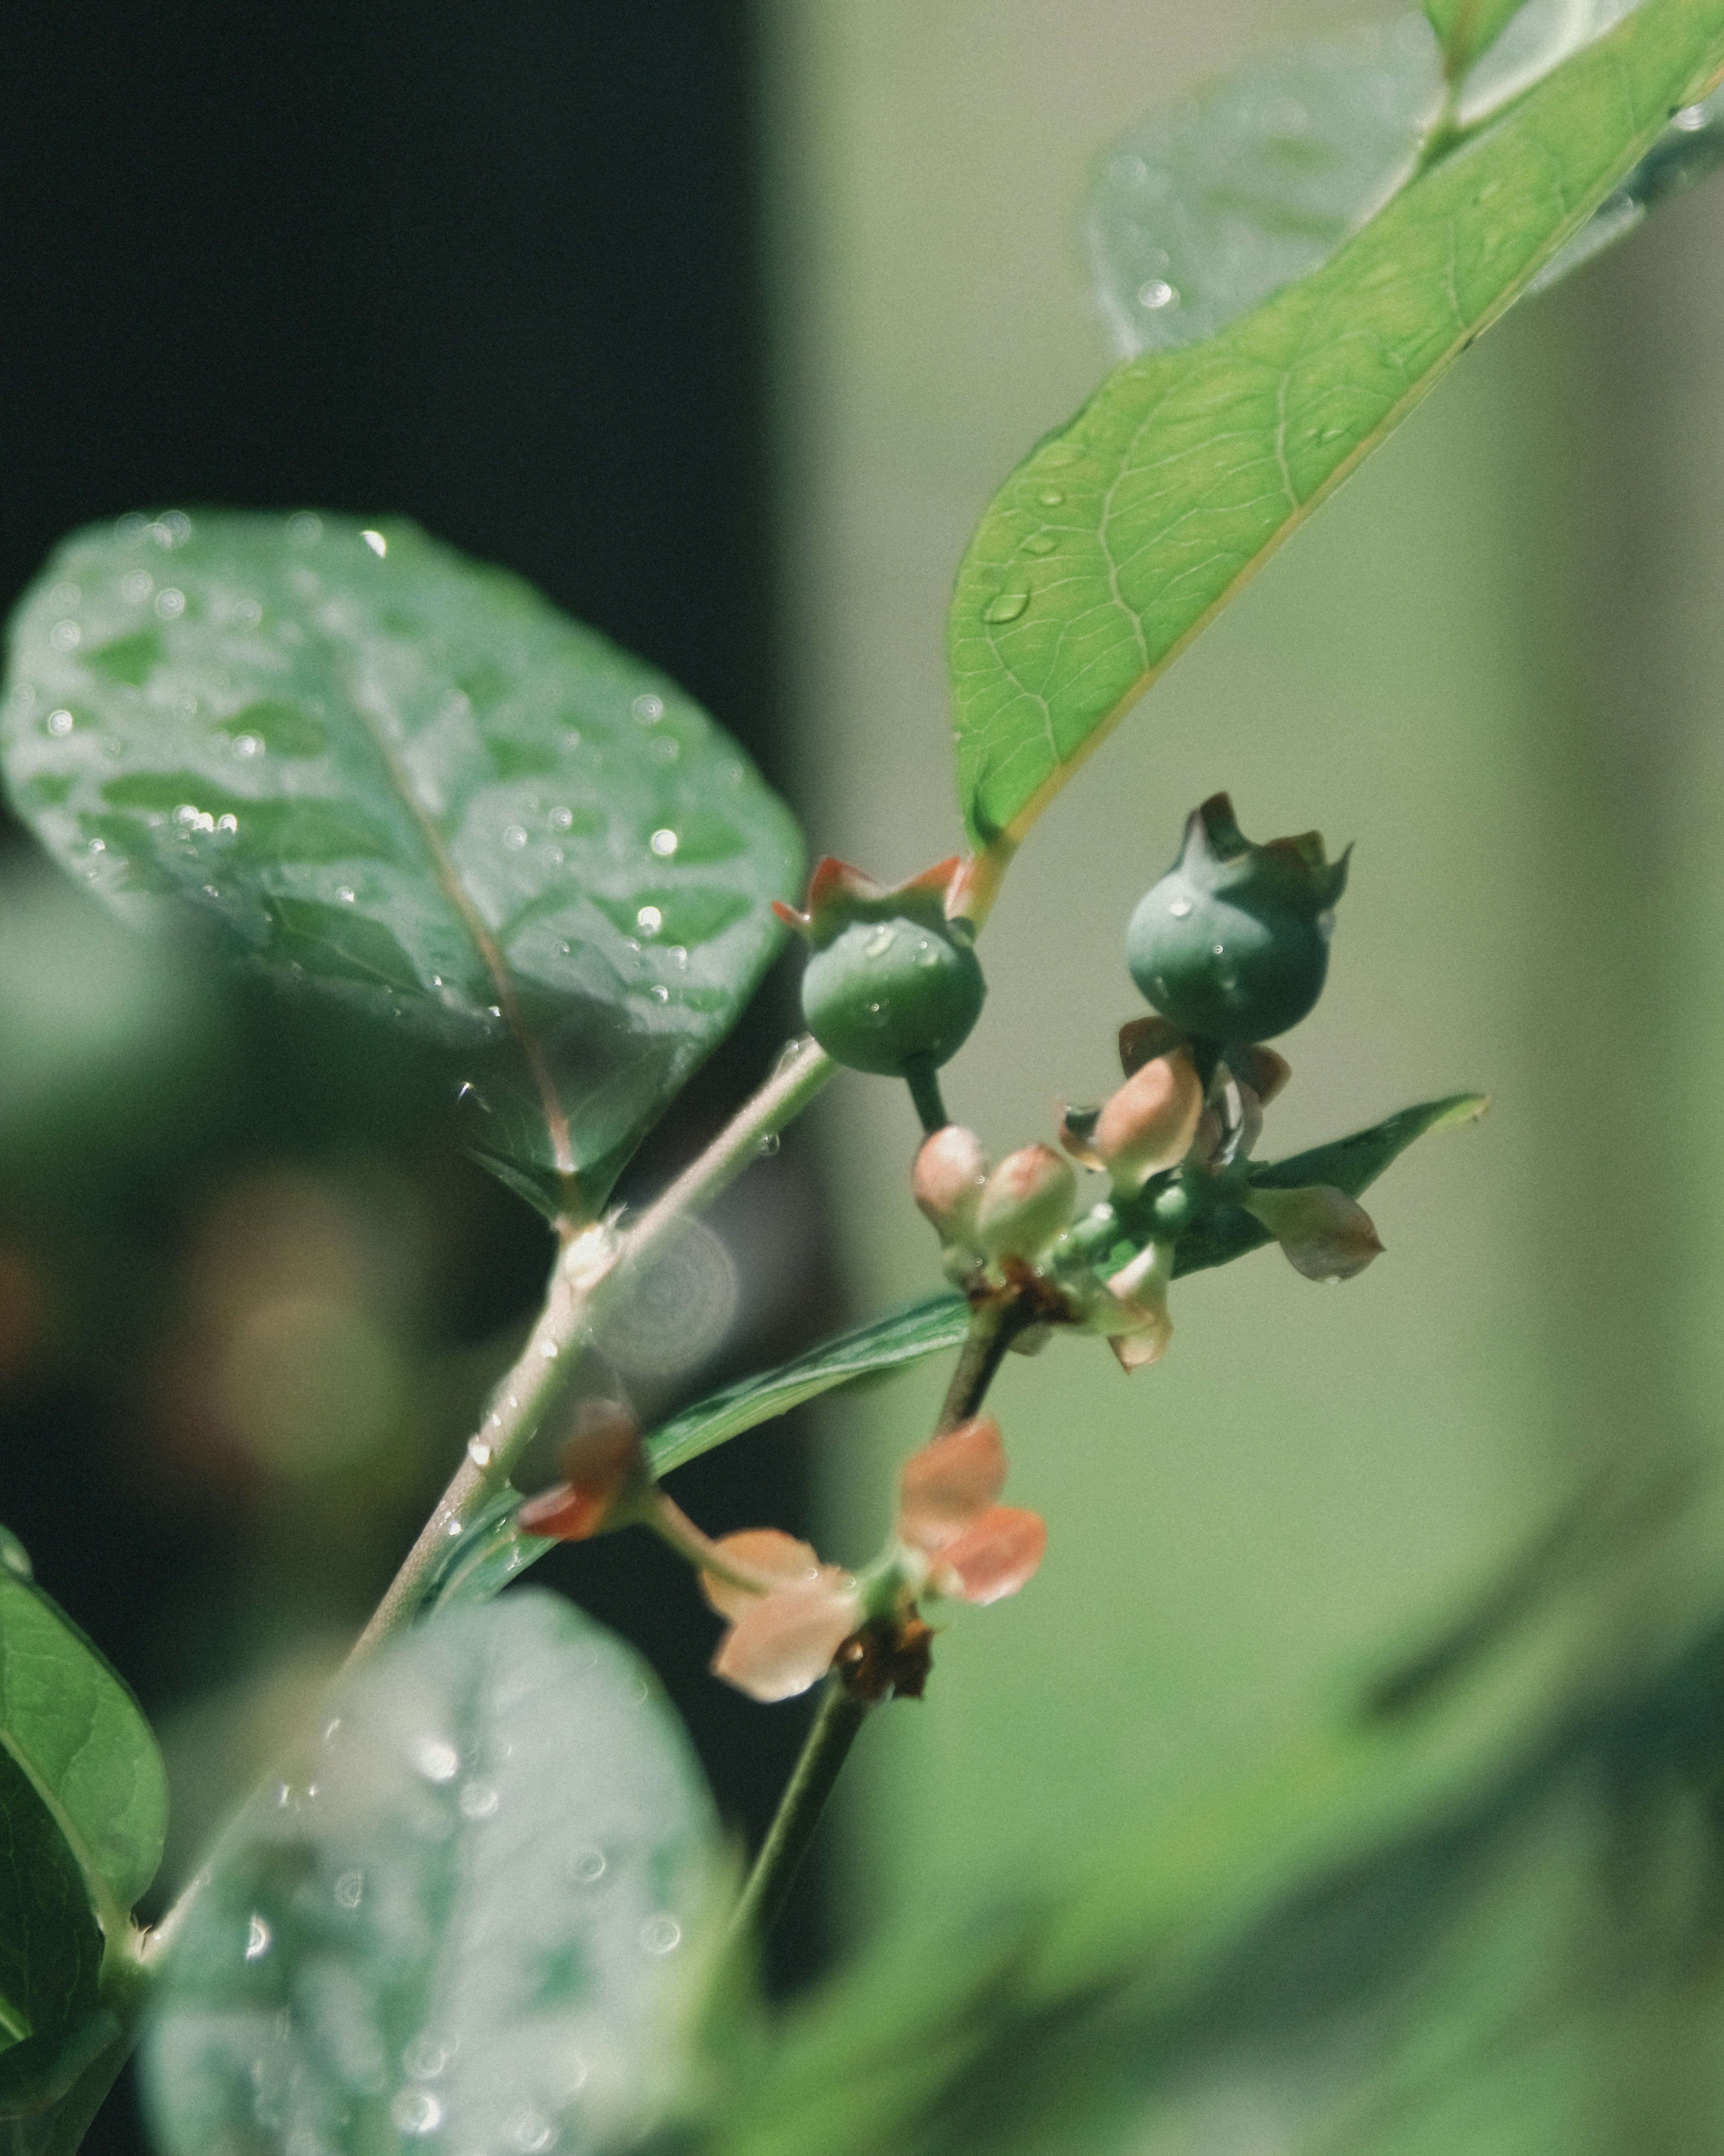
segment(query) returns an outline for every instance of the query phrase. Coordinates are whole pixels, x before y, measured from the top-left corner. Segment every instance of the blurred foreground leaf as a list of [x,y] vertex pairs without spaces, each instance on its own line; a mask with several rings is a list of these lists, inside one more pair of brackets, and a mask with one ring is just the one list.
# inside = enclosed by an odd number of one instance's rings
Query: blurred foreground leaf
[[799,885],[801,845],[793,822],[726,734],[663,676],[562,615],[518,578],[467,561],[403,521],[208,513],[90,528],[62,544],[16,616],[0,750],[13,798],[59,861],[134,921],[191,916],[249,964],[424,1033],[457,1055],[476,1145],[558,1203],[593,1210],[645,1129],[736,1018],[779,939],[768,904]]
[[1647,0],[1629,19],[1557,68],[1507,111],[1402,188],[1339,253],[1203,343],[1135,359],[1114,372],[1073,422],[1044,441],[1005,485],[984,516],[961,567],[948,628],[960,796],[971,837],[990,853],[983,888],[1049,801],[1180,649],[1578,231],[1659,137],[1673,114],[1708,90],[1724,59],[1724,11],[1716,0]]
[[724,2156],[1126,2156],[1273,2149],[1280,2156],[1440,2156],[1463,2150],[1532,2156],[1660,2148],[1710,2156],[1724,2138],[1724,1626],[1528,1729],[1525,1699],[1478,1724],[1463,1743],[1442,1717],[1359,1720],[1262,1780],[1178,1823],[1139,1821],[1103,1847],[1049,1862],[1054,1878],[1010,1890],[957,1936],[888,1942],[865,1969],[790,2018],[772,2066],[711,2144]]
[[622,1645],[558,1599],[528,1591],[491,1607],[439,1615],[383,1650],[338,1686],[322,1738],[290,1780],[257,1799],[224,1837],[168,1964],[163,2007],[147,2051],[150,2099],[162,2145],[174,2156],[432,2148],[567,2156],[636,2138],[678,2092],[684,2006],[719,1883],[716,1822],[695,1762],[644,1665]]

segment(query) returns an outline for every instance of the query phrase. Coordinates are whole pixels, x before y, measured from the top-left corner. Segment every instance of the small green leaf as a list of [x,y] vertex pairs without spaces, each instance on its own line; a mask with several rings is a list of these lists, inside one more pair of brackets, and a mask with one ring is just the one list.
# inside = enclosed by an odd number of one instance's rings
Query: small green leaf
[[1344,477],[1409,411],[1476,334],[1494,321],[1653,146],[1673,112],[1706,90],[1724,60],[1724,27],[1716,0],[1647,0],[1625,22],[1556,69],[1496,121],[1424,172],[1331,259],[1203,344],[1135,359],[1116,371],[1071,423],[1041,444],[995,497],[961,566],[948,628],[960,794],[968,831],[988,855],[977,879],[978,905],[1034,818],[1183,646]]
[[160,1862],[167,1820],[167,1787],[162,1763],[150,1727],[129,1690],[93,1645],[24,1573],[0,1563],[0,1744],[43,1803],[82,1875],[86,1897],[111,1943],[123,1935],[128,1912],[151,1882]]
[[769,905],[799,887],[801,846],[793,820],[725,733],[664,677],[563,616],[519,579],[467,561],[403,521],[209,513],[90,529],[64,542],[17,613],[0,752],[13,799],[59,862],[133,921],[199,919],[214,939],[249,965],[418,1031],[454,1054],[476,1147],[590,1213],[668,1099],[732,1024],[780,938]]
[[582,2153],[634,2140],[677,2092],[685,2005],[721,1878],[716,1820],[692,1754],[644,1666],[622,1645],[559,1599],[528,1591],[488,1608],[442,1614],[382,1651],[337,1687],[321,1742],[285,1784],[256,1800],[224,1837],[171,1959],[146,2062],[151,2108],[168,2156],[410,2150]]

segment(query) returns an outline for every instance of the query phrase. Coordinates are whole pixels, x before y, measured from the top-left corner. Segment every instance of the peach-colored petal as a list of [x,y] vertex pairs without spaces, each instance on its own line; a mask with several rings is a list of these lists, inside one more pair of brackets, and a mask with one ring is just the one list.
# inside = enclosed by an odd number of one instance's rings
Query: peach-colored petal
[[942,1550],[930,1584],[938,1594],[979,1605],[986,1605],[1018,1591],[1036,1571],[1046,1545],[1046,1527],[1039,1515],[1022,1508],[991,1506]]
[[859,1622],[860,1604],[853,1582],[842,1586],[824,1577],[784,1586],[755,1600],[725,1635],[711,1666],[716,1675],[757,1699],[771,1703],[808,1690],[829,1668],[839,1645]]
[[1092,1135],[1092,1143],[1116,1183],[1138,1190],[1152,1174],[1177,1165],[1190,1150],[1203,1105],[1203,1090],[1188,1050],[1182,1048],[1145,1063],[1104,1105]]
[[1252,1044],[1229,1050],[1229,1059],[1237,1075],[1250,1086],[1265,1107],[1270,1104],[1284,1089],[1292,1075],[1290,1064],[1276,1051],[1261,1044]]
[[989,1417],[978,1417],[929,1442],[907,1460],[900,1471],[898,1531],[905,1543],[927,1555],[941,1550],[994,1502],[1003,1486],[1008,1468],[998,1424]]
[[719,1538],[714,1546],[738,1571],[762,1575],[762,1589],[753,1591],[704,1570],[700,1574],[700,1590],[710,1604],[721,1614],[736,1620],[751,1609],[777,1584],[806,1583],[829,1572],[837,1578],[836,1568],[824,1568],[812,1546],[773,1528],[743,1530]]
[[1127,1373],[1160,1360],[1172,1338],[1172,1327],[1167,1304],[1167,1291],[1171,1275],[1172,1252],[1171,1246],[1151,1244],[1110,1279],[1108,1286],[1123,1321],[1109,1327],[1110,1343],[1122,1368]]
[[1370,1216],[1357,1202],[1334,1186],[1317,1185],[1288,1190],[1254,1187],[1240,1202],[1275,1235],[1290,1262],[1305,1276],[1324,1282],[1352,1278],[1383,1251]]
[[1160,1361],[1171,1341],[1173,1327],[1165,1309],[1142,1327],[1111,1335],[1109,1343],[1122,1369],[1128,1374]]

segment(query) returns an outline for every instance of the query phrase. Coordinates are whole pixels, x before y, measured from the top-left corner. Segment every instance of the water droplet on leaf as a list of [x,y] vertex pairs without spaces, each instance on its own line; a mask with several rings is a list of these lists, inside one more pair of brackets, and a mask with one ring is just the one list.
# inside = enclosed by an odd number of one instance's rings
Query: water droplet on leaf
[[992,599],[983,611],[983,620],[991,623],[1006,623],[1015,619],[1023,614],[1029,603],[1030,594],[1026,588],[1003,590]]

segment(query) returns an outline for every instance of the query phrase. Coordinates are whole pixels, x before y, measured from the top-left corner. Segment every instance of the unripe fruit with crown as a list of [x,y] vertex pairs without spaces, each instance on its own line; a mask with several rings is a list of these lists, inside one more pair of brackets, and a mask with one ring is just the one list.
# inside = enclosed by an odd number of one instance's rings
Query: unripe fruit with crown
[[982,1009],[986,987],[967,924],[946,917],[946,896],[960,864],[954,858],[891,890],[844,864],[828,858],[818,865],[810,880],[805,912],[777,906],[778,916],[803,933],[813,947],[802,983],[802,1012],[809,1031],[830,1055],[849,1067],[880,1075],[900,1075],[917,1060],[934,1068],[944,1064],[968,1036]]
[[1128,926],[1126,956],[1135,983],[1158,1012],[1188,1034],[1229,1044],[1255,1042],[1287,1030],[1311,1011],[1325,983],[1333,908],[1345,887],[1348,855],[1330,863],[1316,832],[1254,845],[1240,833],[1228,796],[1218,793],[1192,814],[1178,861],[1142,900]]

